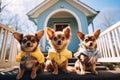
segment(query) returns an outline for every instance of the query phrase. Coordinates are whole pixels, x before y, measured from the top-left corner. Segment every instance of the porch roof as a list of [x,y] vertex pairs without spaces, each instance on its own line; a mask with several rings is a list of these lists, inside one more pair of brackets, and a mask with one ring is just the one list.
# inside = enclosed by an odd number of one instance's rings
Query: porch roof
[[[39,15],[50,7],[57,3],[59,0],[45,0],[37,6],[27,13],[27,15],[30,17],[28,18],[36,19]],[[92,8],[85,4],[79,0],[64,0],[67,2],[71,5],[73,6],[84,13],[87,17],[91,18],[92,16],[92,18],[96,16],[94,15],[97,15],[98,12]]]

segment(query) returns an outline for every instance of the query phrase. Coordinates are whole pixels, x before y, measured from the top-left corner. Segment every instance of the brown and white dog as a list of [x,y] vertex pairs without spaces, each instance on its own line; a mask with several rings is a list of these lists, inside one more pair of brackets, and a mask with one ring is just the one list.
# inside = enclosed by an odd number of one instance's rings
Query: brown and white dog
[[95,34],[89,34],[85,35],[84,33],[80,32],[77,33],[78,36],[81,41],[80,47],[78,51],[79,52],[77,52],[73,55],[78,59],[75,63],[75,66],[77,74],[81,75],[85,75],[87,73],[84,71],[89,70],[91,70],[92,73],[96,75],[99,73],[96,71],[96,63],[99,56],[100,58],[100,53],[97,49],[97,42],[96,41],[99,37],[100,33],[100,29],[97,30],[93,33]]
[[36,78],[36,72],[39,70],[41,70],[43,73],[44,69],[44,56],[41,52],[38,46],[39,44],[39,42],[42,37],[44,33],[44,31],[42,30],[36,33],[34,34],[36,35],[28,35],[30,34],[26,35],[21,34],[23,33],[14,32],[13,34],[14,36],[20,44],[21,48],[21,52],[17,54],[19,55],[16,56],[16,61],[20,62],[20,68],[19,72],[17,76],[17,79],[21,79],[24,74],[24,73],[26,70],[30,70],[32,71],[31,73],[31,77],[32,79]]
[[72,54],[71,51],[67,50],[68,45],[70,41],[71,36],[71,32],[70,27],[66,27],[66,28],[62,30],[64,31],[54,31],[53,29],[49,28],[47,28],[47,35],[50,45],[51,48],[50,49],[48,52],[47,60],[46,62],[46,66],[45,70],[47,71],[51,71],[52,70],[54,75],[57,75],[59,71],[59,69],[60,69],[66,73],[70,72],[71,70],[72,72],[72,68],[70,66],[68,69],[68,59],[71,58],[72,58]]

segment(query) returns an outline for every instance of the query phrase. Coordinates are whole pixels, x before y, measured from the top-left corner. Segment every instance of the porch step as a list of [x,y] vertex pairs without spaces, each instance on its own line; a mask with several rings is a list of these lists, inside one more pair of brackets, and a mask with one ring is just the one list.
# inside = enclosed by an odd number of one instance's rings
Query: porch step
[[77,59],[73,57],[74,58],[69,59],[68,62],[69,63],[75,63]]
[[[96,63],[96,70],[100,70],[98,71],[103,70],[107,70],[106,66],[104,66],[104,65],[100,63]],[[74,58],[69,59],[68,62],[69,67],[70,66],[74,66],[77,59],[73,57]],[[47,55],[47,53],[44,53],[45,58]]]
[[106,66],[96,66],[96,70],[99,71],[103,70],[107,70]]
[[[102,65],[104,64],[98,63],[96,64],[97,66],[96,70],[98,71],[98,75],[94,75],[90,72],[89,71],[85,72],[88,73],[84,76],[78,75],[74,72],[75,73],[70,73],[66,74],[66,73],[60,71],[58,75],[54,76],[56,75],[54,75],[50,72],[44,73],[46,72],[42,73],[38,72],[37,74],[37,78],[34,80],[120,80],[120,71],[111,70],[107,70],[105,66]],[[0,80],[16,80],[16,77],[18,73],[18,69],[16,69],[14,70],[5,72],[5,71],[0,72]],[[29,80],[32,80],[30,76],[31,75],[30,73],[32,72],[25,72],[25,73],[22,79],[20,80],[27,80],[25,79]],[[76,60],[77,60],[76,58],[72,58],[71,60],[70,58],[68,62],[70,63],[68,65],[70,66],[74,66]]]
[[[103,70],[107,70],[107,67],[99,64],[98,62],[96,65],[96,70],[98,71]],[[74,66],[76,64],[74,63],[68,63],[69,66]]]
[[[68,63],[69,66],[74,66],[76,64],[74,63]],[[96,63],[96,66],[102,66],[104,65],[100,63]]]
[[[107,67],[103,65],[103,64],[98,62],[97,64],[96,62],[96,70],[100,71],[101,70],[107,70]],[[70,66],[74,66],[75,65],[75,61],[78,59],[75,58],[70,59],[68,61],[68,65]]]

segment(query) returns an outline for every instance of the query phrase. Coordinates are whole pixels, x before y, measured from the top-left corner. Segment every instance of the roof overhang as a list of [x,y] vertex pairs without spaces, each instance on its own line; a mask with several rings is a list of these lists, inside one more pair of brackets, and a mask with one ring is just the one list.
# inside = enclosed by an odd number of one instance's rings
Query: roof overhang
[[43,12],[53,5],[59,1],[60,0],[45,0],[37,6],[27,13],[28,16],[32,18],[36,18]]
[[87,15],[88,25],[93,22],[94,18],[96,17],[99,12],[98,10],[96,15],[95,13],[93,16],[88,16]]
[[88,6],[79,0],[68,0],[70,1],[67,0],[65,1],[72,5],[76,8],[81,11],[87,16],[94,16],[92,15],[97,14],[97,11]]
[[[88,19],[88,24],[91,20],[92,19],[98,14],[98,12],[85,4],[79,0],[65,0],[65,1],[76,8],[81,11],[86,15]],[[35,23],[37,18],[42,12],[43,12],[58,2],[60,0],[45,0],[37,6],[29,12],[27,14],[31,20],[32,19]]]

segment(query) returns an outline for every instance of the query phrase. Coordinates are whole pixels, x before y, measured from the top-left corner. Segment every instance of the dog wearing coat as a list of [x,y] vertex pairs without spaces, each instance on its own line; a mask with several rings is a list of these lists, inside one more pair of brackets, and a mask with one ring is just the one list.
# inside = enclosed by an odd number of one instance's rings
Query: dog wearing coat
[[44,56],[42,52],[40,50],[39,45],[38,47],[39,43],[39,42],[42,37],[44,33],[44,31],[42,30],[38,32],[34,35],[26,34],[28,35],[23,35],[23,33],[15,32],[13,34],[15,38],[20,44],[21,49],[20,53],[17,54],[16,59],[17,62],[20,62],[20,67],[19,72],[17,76],[17,79],[21,79],[23,76],[25,71],[27,70],[31,70],[31,78],[34,79],[35,79],[37,75],[36,72],[39,70],[41,70],[42,73],[44,71],[44,67],[45,67],[44,63],[45,59],[44,61]]
[[56,31],[50,28],[47,28],[47,34],[51,49],[50,47],[50,51],[49,49],[47,59],[46,63],[46,67],[45,70],[48,71],[52,71],[53,74],[56,75],[58,74],[59,70],[60,69],[66,73],[68,73],[72,71],[73,69],[72,67],[68,67],[68,59],[71,58],[72,58],[72,52],[67,49],[67,47],[70,41],[71,36],[71,32],[70,27],[66,27],[66,28],[62,30],[64,31]]
[[75,63],[76,73],[80,75],[84,75],[87,73],[84,71],[89,70],[91,70],[92,73],[96,75],[99,73],[96,71],[96,63],[99,56],[100,58],[100,53],[97,49],[97,40],[99,37],[100,33],[100,29],[99,29],[97,30],[92,34],[89,34],[85,35],[84,33],[80,32],[77,33],[78,36],[81,41],[80,48],[79,49],[74,55],[77,59],[77,61]]

